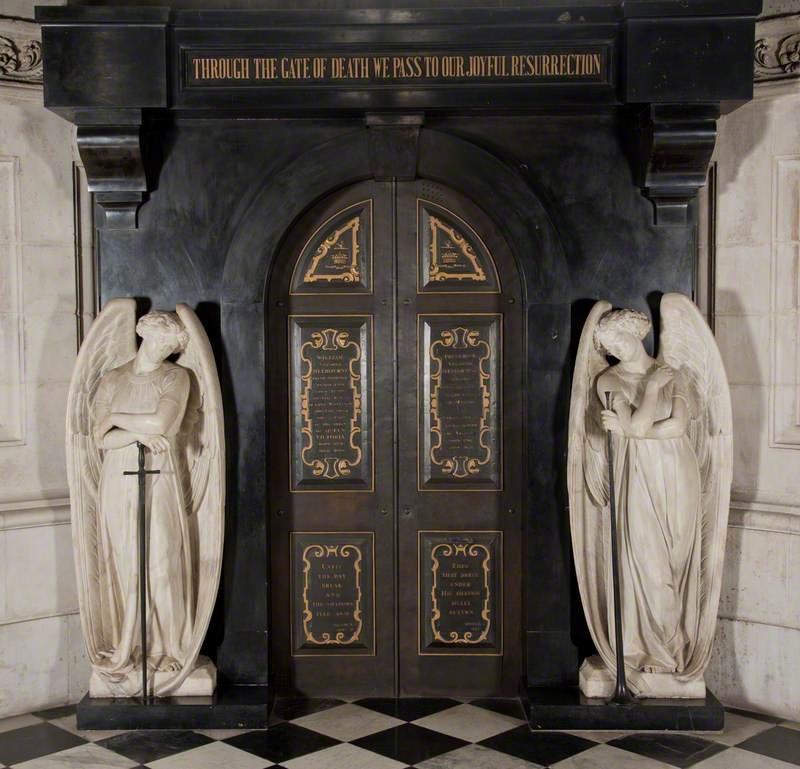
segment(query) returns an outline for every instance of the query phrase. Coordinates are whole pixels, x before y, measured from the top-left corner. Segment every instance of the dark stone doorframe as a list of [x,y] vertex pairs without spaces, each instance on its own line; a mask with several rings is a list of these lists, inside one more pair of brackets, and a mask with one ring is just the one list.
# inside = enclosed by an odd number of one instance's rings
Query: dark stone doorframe
[[[295,221],[314,203],[334,190],[372,177],[368,128],[363,128],[311,149],[285,167],[281,173],[263,180],[244,209],[225,257],[221,298],[222,339],[230,377],[222,383],[227,407],[228,504],[221,598],[224,608],[224,637],[218,651],[219,672],[231,682],[246,684],[268,684],[269,617],[267,489],[265,473],[257,471],[270,460],[264,426],[268,417],[265,375],[265,292],[274,258]],[[441,131],[420,129],[416,176],[444,184],[472,199],[498,226],[515,256],[525,292],[528,329],[543,312],[569,310],[570,283],[565,254],[557,232],[540,199],[520,172],[477,145]],[[528,680],[539,680],[540,674],[531,675],[530,662],[541,646],[530,639],[544,637],[548,648],[563,646],[570,628],[568,535],[563,526],[563,492],[550,486],[548,500],[537,499],[534,516],[528,503],[523,518],[529,542],[535,542],[537,551],[551,560],[546,570],[536,569],[536,592],[564,595],[557,611],[527,612]],[[546,394],[538,391],[539,372],[554,367],[541,340],[532,340],[528,334],[526,367],[527,401],[538,421],[544,412],[551,419],[555,404],[548,410]],[[565,447],[553,446],[553,431],[530,428],[527,448],[529,477],[542,471],[542,455],[549,461],[564,454]],[[564,648],[562,661],[553,661],[557,671],[569,667],[575,654]],[[525,558],[530,586],[531,553]],[[254,594],[253,586],[263,585],[263,594]],[[554,466],[552,475],[560,478],[564,473]],[[528,483],[535,495],[540,486]],[[272,220],[269,229],[262,226],[266,219]]]

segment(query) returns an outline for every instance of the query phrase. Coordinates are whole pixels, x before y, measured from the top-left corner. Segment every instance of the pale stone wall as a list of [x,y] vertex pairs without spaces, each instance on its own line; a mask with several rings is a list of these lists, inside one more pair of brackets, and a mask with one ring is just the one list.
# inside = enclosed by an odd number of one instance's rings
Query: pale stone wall
[[[77,700],[86,688],[89,673],[80,629],[73,566],[64,456],[64,414],[69,377],[76,353],[79,329],[76,295],[76,265],[89,254],[91,228],[76,240],[76,202],[83,203],[77,166],[73,163],[73,127],[43,108],[40,74],[23,72],[17,80],[0,78],[0,717]],[[34,24],[0,18],[0,33],[24,44],[39,33]],[[87,206],[79,204],[77,221],[87,221]],[[17,3],[19,13],[33,11]]]
[[800,498],[800,350],[798,332],[800,316],[800,78],[756,85],[755,100],[722,119],[715,154],[717,165],[715,304],[715,331],[731,383],[734,423],[734,475],[725,572],[715,652],[707,679],[711,688],[727,704],[762,711],[800,721]]

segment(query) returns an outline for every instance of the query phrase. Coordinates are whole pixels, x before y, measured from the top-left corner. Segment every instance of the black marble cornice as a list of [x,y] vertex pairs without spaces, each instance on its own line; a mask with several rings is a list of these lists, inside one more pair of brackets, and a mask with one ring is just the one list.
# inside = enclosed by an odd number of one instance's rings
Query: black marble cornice
[[[404,8],[377,0],[375,9],[183,10],[166,7],[74,6],[37,8],[37,19],[43,27],[44,106],[83,127],[84,152],[95,153],[95,166],[118,162],[115,173],[103,172],[109,225],[134,226],[132,194],[146,195],[157,168],[148,168],[132,148],[133,124],[107,118],[108,113],[139,113],[142,122],[166,117],[241,118],[361,118],[370,115],[491,115],[509,117],[531,114],[619,112],[630,124],[638,183],[655,204],[659,222],[681,222],[713,149],[714,117],[696,122],[697,109],[719,112],[720,104],[739,104],[752,97],[754,29],[761,0],[614,0],[560,4],[548,2],[526,7]],[[573,77],[543,69],[525,77],[509,72],[443,76],[348,76],[337,81],[332,73],[334,58],[461,58],[489,59],[499,52],[509,61],[534,54],[542,60],[559,55],[593,57],[602,62],[589,76]],[[384,137],[405,138],[405,149],[393,159],[394,169],[373,161],[376,178],[404,178],[412,172],[416,128],[376,126],[369,127],[374,159],[385,153]],[[266,77],[255,74],[256,61],[278,56],[289,60],[315,56],[330,65],[327,74],[312,82],[302,76]],[[226,56],[246,58],[252,66],[245,78],[198,75],[200,62]]]

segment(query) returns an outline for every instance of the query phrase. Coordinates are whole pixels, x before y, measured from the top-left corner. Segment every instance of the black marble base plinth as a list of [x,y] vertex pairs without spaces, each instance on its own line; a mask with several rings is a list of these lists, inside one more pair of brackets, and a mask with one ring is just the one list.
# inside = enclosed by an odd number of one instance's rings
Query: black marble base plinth
[[269,687],[263,686],[244,686],[220,685],[213,696],[201,697],[152,698],[147,704],[136,698],[90,698],[87,694],[77,706],[77,725],[79,730],[196,729],[252,729],[267,728],[271,703]]
[[724,728],[724,708],[711,692],[707,690],[705,699],[643,699],[624,705],[609,704],[605,700],[585,698],[577,687],[554,689],[523,687],[521,694],[523,704],[531,731],[546,730],[687,731],[718,732]]

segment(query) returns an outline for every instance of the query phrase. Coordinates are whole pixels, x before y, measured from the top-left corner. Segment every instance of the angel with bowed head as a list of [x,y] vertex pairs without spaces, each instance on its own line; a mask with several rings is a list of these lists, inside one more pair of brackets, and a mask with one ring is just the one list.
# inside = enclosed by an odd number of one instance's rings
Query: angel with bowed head
[[[648,355],[642,342],[652,327],[647,315],[633,309],[614,310],[605,300],[595,303],[581,334],[573,382],[570,412],[568,474],[571,531],[575,568],[586,620],[599,656],[585,659],[580,672],[581,691],[588,697],[610,697],[615,683],[614,613],[612,596],[608,456],[606,452],[606,430],[612,433],[613,474],[616,497],[622,643],[627,684],[638,697],[705,697],[704,673],[711,655],[721,584],[732,469],[732,421],[729,388],[720,354],[712,334],[696,306],[682,294],[667,294],[662,298],[660,351],[656,359]],[[618,362],[609,366],[605,355],[613,356]]]
[[[153,695],[211,694],[216,675],[210,662],[198,657],[217,594],[221,565],[224,511],[224,442],[221,394],[213,354],[207,336],[194,311],[180,303],[174,312],[153,311],[136,320],[134,299],[111,300],[95,320],[81,348],[71,380],[67,411],[67,452],[74,548],[82,628],[92,670],[90,696],[129,697],[141,694],[141,665],[148,664]],[[146,477],[146,518],[147,650],[141,649],[137,536],[138,484],[125,472],[137,469],[139,443],[145,446],[146,469],[158,472]],[[137,351],[136,334],[143,339]],[[176,363],[167,359],[178,353]]]

